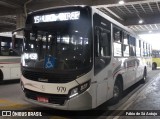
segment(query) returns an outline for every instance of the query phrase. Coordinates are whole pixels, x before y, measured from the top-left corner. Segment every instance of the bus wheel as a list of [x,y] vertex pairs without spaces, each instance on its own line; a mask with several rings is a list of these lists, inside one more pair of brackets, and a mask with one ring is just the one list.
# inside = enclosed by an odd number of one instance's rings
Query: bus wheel
[[113,98],[109,101],[111,101],[111,104],[115,104],[118,103],[122,95],[122,85],[120,81],[121,80],[116,80],[113,91]]
[[3,74],[1,70],[0,71],[0,84],[4,83],[3,82]]
[[141,81],[143,82],[141,83],[145,83],[146,81],[147,73],[147,69],[145,68],[143,73],[143,77]]
[[156,70],[157,69],[157,65],[158,64],[154,63],[152,65],[152,70]]

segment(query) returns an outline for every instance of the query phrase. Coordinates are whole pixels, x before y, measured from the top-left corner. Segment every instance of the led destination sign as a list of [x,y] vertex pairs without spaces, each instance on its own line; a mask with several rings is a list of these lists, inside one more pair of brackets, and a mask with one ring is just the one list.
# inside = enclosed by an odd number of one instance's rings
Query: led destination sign
[[73,12],[69,12],[54,14],[50,14],[38,16],[34,16],[34,23],[49,22],[60,21],[75,20],[79,19],[80,17],[80,11],[75,11]]

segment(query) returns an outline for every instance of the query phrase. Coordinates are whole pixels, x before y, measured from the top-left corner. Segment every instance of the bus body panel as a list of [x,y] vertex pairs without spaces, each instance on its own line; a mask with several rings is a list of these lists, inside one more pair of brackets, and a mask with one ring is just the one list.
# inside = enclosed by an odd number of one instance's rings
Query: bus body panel
[[0,33],[0,40],[1,38],[0,45],[1,43],[0,48],[1,48],[0,53],[0,68],[1,72],[0,77],[1,77],[0,81],[6,80],[19,79],[20,79],[21,74],[20,67],[20,58],[21,60],[20,56],[22,49],[23,40],[22,39],[23,37],[19,35],[15,35],[14,39],[12,36],[12,33]]
[[[52,94],[68,94],[70,89],[71,89],[77,86],[78,84],[75,80],[71,82],[67,83],[60,83],[56,84],[52,83],[46,83],[33,81],[29,80],[22,76],[21,78],[24,86],[25,88],[31,90],[43,93]],[[66,89],[59,89],[61,90],[57,89],[60,87],[64,87]]]
[[[39,82],[29,80],[22,76],[21,75],[21,80],[25,89],[31,90],[35,92],[45,93],[50,94],[57,94],[61,95],[68,94],[70,89],[74,88],[74,87],[78,86],[79,83],[83,83],[87,81],[91,78],[91,72],[90,72],[85,75],[84,75],[76,80],[73,81],[68,83],[61,83],[55,84]],[[51,103],[45,104],[43,102],[39,102],[25,97],[26,100],[32,103],[34,103],[44,106],[42,105],[46,105],[48,107],[60,109],[65,110],[87,110],[97,106],[95,101],[93,96],[96,95],[96,87],[94,82],[91,82],[91,86],[83,93],[75,97],[65,101],[64,105],[55,104]],[[62,92],[57,90],[57,87],[65,87],[65,93],[63,90]]]
[[142,62],[141,58],[138,58],[139,62],[135,65],[137,65],[136,74],[136,82],[143,78],[143,72],[145,65],[144,63],[142,66]]
[[[6,68],[8,67],[4,68],[1,68],[1,70],[3,74],[3,80],[7,80],[11,79],[10,74],[10,68]],[[1,65],[1,67],[2,67],[2,66]],[[4,65],[4,67],[5,67],[5,66]]]
[[153,65],[152,69],[154,70],[160,67],[160,50],[154,50],[156,49],[152,50],[152,67]]
[[54,108],[62,110],[88,110],[94,108],[92,105],[92,97],[88,91],[88,90],[83,93],[69,100],[65,101],[64,105],[55,104],[51,103],[45,103],[30,99],[25,97],[25,100],[34,104],[35,104],[47,107]]
[[152,62],[157,64],[157,67],[160,67],[160,58],[152,58]]
[[[79,94],[72,98],[67,98],[64,103],[65,104],[57,104],[45,102],[41,102],[36,99],[31,99],[26,97],[26,99],[30,102],[44,106],[65,110],[85,110],[95,108],[113,97],[113,88],[115,84],[115,81],[120,77],[122,78],[123,84],[122,82],[123,87],[122,91],[123,90],[127,89],[138,81],[143,78],[144,67],[145,68],[146,67],[149,72],[147,63],[146,65],[147,57],[146,59],[139,57],[134,56],[122,57],[116,57],[113,55],[114,51],[114,47],[112,47],[113,43],[114,45],[113,38],[113,25],[115,25],[121,28],[134,36],[136,36],[134,33],[127,28],[123,26],[103,13],[93,8],[92,11],[92,17],[96,14],[97,14],[109,21],[111,25],[111,53],[110,60],[108,64],[102,69],[97,73],[95,73],[95,64],[94,66],[95,60],[95,44],[93,43],[93,66],[91,70],[79,76],[74,80],[67,83],[49,83],[30,80],[26,78],[23,76],[21,77],[22,87],[25,88],[24,91],[26,94],[25,89],[30,90],[32,93],[32,90],[37,97],[38,95],[39,94],[46,95],[50,94],[54,96],[55,94],[58,95],[69,95],[71,89],[73,89],[77,87],[90,80],[90,87],[89,87],[83,92]],[[95,33],[93,17],[92,20],[92,32],[93,41],[94,43],[95,38],[94,37]],[[61,87],[65,88],[65,91],[58,91],[59,87]],[[150,58],[148,58],[149,63],[150,62]]]
[[5,56],[1,56],[0,59],[0,67],[2,68],[0,68],[3,74],[3,80],[18,79],[19,79],[21,75],[20,66],[20,57],[15,57],[7,56],[9,57]]
[[11,78],[15,79],[19,79],[21,77],[20,64],[18,64],[17,67],[12,67],[11,70]]
[[3,74],[3,80],[17,79],[19,79],[21,75],[20,66],[20,64],[18,63],[14,64],[8,64],[10,65],[6,64],[0,66],[1,67],[3,68],[0,68]]

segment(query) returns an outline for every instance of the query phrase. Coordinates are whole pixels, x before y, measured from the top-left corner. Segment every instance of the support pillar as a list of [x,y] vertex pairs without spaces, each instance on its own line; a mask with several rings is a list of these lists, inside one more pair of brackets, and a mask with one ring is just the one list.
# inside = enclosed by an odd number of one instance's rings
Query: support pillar
[[[25,15],[23,14],[19,14],[15,17],[17,17],[16,20],[16,29],[23,28],[25,25]],[[21,31],[16,33],[19,35],[23,35],[23,32]]]

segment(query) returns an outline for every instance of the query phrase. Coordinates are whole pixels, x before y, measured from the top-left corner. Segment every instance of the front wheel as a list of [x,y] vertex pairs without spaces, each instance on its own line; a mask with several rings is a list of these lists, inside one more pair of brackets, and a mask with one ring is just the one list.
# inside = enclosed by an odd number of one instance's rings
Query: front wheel
[[3,74],[1,70],[0,72],[0,84],[4,83],[3,82]]
[[[0,84],[4,83],[3,82],[3,78],[0,78]],[[0,75],[0,77],[1,77],[1,76]]]

